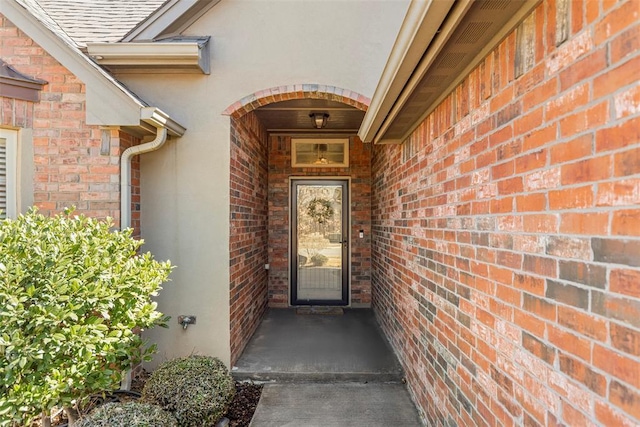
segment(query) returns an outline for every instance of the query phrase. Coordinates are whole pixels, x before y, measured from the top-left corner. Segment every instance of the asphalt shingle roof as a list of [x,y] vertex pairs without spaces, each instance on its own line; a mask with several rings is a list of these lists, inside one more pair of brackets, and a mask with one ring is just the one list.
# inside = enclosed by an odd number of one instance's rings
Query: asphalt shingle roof
[[[58,24],[40,4],[39,2],[44,0],[16,0],[16,2],[22,6],[46,28],[68,45],[69,49],[74,52],[85,61],[106,79],[116,86],[137,103],[142,106],[148,106],[148,104],[102,68],[81,52],[79,42],[71,38],[67,32]],[[76,1],[64,0],[45,0],[54,2],[67,4]],[[94,0],[76,0],[79,1],[85,1],[88,3]]]
[[163,4],[167,0],[31,0],[38,3],[42,8],[73,41],[80,47],[86,46],[87,43],[98,42],[116,42],[123,38],[127,33]]

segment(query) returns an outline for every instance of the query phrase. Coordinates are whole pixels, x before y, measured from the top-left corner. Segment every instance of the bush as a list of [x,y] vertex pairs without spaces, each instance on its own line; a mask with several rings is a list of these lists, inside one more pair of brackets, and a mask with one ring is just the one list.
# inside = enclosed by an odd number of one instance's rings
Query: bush
[[314,266],[321,266],[325,265],[328,261],[328,257],[325,256],[321,254],[317,254],[311,257],[311,264]]
[[34,209],[14,220],[0,220],[0,427],[16,423],[24,426],[42,412],[48,413],[52,407],[64,407],[73,422],[73,406],[84,397],[96,392],[118,388],[124,371],[143,360],[149,360],[152,351],[134,331],[151,327],[162,322],[163,317],[152,300],[169,274],[171,264],[155,262],[150,254],[137,255],[142,242],[131,238],[131,230],[111,232],[112,222],[71,215],[71,211],[52,217],[44,217]]
[[159,366],[151,375],[147,381],[143,390],[143,401],[156,404],[173,414],[181,427],[208,427],[216,423],[226,412],[235,394],[235,383],[226,367],[219,359],[205,356],[189,356],[168,361]]
[[164,411],[158,406],[133,401],[124,403],[107,403],[97,408],[86,417],[77,423],[75,427],[178,427],[176,419],[168,412]]

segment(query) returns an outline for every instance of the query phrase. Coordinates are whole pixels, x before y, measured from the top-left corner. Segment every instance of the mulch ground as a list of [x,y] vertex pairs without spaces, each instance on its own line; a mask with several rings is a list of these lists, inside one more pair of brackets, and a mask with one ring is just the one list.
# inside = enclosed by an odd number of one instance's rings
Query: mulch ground
[[247,383],[242,383],[236,382],[236,394],[225,416],[230,419],[230,427],[243,427],[248,426],[252,418],[261,395],[262,389],[262,385]]
[[[236,394],[225,416],[230,420],[229,427],[245,427],[249,425],[255,411],[262,392],[262,385],[250,383],[236,382]],[[105,400],[108,401],[124,401],[137,399],[143,388],[149,374],[144,371],[132,380],[131,391],[134,393],[128,394],[117,394],[112,398]],[[52,419],[52,427],[63,427],[67,425],[67,421],[63,414]],[[87,413],[98,405],[106,402],[99,398],[98,400],[92,400],[89,408],[85,408],[82,412]]]

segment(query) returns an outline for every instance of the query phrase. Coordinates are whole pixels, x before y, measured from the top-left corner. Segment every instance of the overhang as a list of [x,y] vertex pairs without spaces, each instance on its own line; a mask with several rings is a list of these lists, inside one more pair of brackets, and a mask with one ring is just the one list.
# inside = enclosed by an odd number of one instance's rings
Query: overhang
[[155,42],[115,43],[87,43],[87,54],[100,65],[116,73],[142,73],[146,72],[183,73],[200,73],[209,74],[209,37],[177,37]]
[[39,94],[43,87],[47,83],[46,81],[30,77],[18,71],[0,59],[0,96],[10,98],[36,102],[39,100]]
[[401,144],[411,133],[462,80],[539,4],[541,0],[444,0],[420,1],[413,0],[410,6],[371,102],[359,131],[360,138],[365,142]]

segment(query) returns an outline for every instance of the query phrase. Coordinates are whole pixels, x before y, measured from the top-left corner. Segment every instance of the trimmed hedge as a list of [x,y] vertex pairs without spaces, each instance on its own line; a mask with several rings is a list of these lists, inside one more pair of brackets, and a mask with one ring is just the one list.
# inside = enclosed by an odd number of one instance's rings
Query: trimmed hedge
[[168,361],[159,366],[152,374],[145,384],[142,397],[145,402],[156,404],[173,414],[181,427],[208,427],[216,423],[226,412],[235,394],[235,383],[224,363],[216,358],[204,356],[189,356]]
[[172,414],[163,410],[159,406],[132,401],[124,403],[107,403],[97,408],[90,414],[77,423],[75,427],[178,427],[177,421]]

